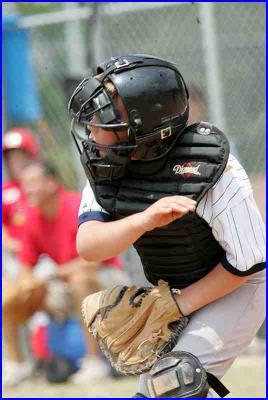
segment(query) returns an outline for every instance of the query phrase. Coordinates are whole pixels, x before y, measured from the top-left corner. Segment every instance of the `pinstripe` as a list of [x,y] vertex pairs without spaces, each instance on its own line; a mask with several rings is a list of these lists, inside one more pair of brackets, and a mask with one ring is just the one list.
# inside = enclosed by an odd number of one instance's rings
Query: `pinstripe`
[[244,204],[246,204],[246,208],[248,213],[250,223],[253,234],[256,244],[257,247],[261,255],[262,255],[262,253],[259,247],[259,246],[255,233],[252,222],[250,213],[247,202]]
[[222,230],[222,236],[223,234],[222,238],[222,241],[224,241],[224,228],[220,219],[218,220]]
[[235,229],[236,234],[237,236],[241,251],[241,253],[245,261],[246,269],[246,270],[248,269],[247,266],[247,261],[243,251],[243,249],[240,238],[237,227],[237,225],[234,218],[232,210],[230,210],[233,222]]
[[243,187],[239,187],[232,197],[230,198],[225,208],[218,214],[217,215],[213,220],[212,222],[216,219],[217,219],[219,215],[223,213],[228,207],[228,205],[230,202],[236,195],[241,189]]
[[236,168],[234,167],[235,170],[238,171],[244,170],[244,168],[243,167],[239,168]]
[[234,177],[232,177],[232,178],[224,190],[224,191],[217,200],[212,203],[212,206],[216,206],[215,205],[222,197],[228,188],[228,186],[229,188],[234,179]]
[[207,191],[206,198],[204,205],[202,216],[203,217],[206,205],[208,197],[208,193]]
[[[202,207],[202,213],[197,211],[200,216],[204,218],[211,228],[214,236],[226,251],[226,255],[236,269],[248,270],[253,266],[263,261],[264,257],[263,248],[263,242],[265,245],[265,238],[260,217],[256,210],[256,204],[252,197],[253,202],[251,206],[250,199],[252,196],[252,190],[250,181],[244,169],[234,157],[229,157],[228,165],[232,167],[218,181],[215,186],[210,189],[209,193],[211,196],[211,205],[207,200]],[[212,208],[213,218],[211,218],[210,208]],[[251,218],[248,218],[249,213]],[[256,231],[254,230],[255,225]]]
[[260,229],[261,235],[263,240],[264,246],[266,245],[266,241],[265,238],[261,224],[261,222],[259,218],[258,217],[258,222]]
[[251,240],[249,240],[247,235],[245,235],[246,240],[248,244],[248,248],[250,248],[253,255],[254,260],[254,264],[257,264],[256,254],[255,253],[253,247],[252,249],[252,245],[250,241]]
[[210,226],[212,221],[213,215],[213,208],[212,210],[211,216],[210,219],[209,224]]
[[[237,264],[237,255],[235,243],[232,231],[232,229],[230,229],[231,233],[232,240],[233,244],[233,249],[235,253],[235,254],[236,266]],[[231,225],[228,214],[227,212],[227,216],[228,222],[231,228]]]
[[[238,177],[232,177],[231,181],[229,183],[226,188],[225,188],[223,193],[221,194],[219,198],[212,203],[213,206],[223,197],[227,190],[230,186],[233,181],[234,183],[236,179],[237,180],[242,181],[249,180],[248,178],[244,178],[242,179]],[[247,186],[242,186],[245,187]]]

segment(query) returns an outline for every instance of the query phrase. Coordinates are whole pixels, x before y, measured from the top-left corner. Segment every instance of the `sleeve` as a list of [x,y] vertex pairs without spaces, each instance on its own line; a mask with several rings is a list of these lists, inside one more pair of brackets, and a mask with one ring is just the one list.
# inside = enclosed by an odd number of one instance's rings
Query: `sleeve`
[[251,185],[248,177],[245,171],[238,161],[232,156],[230,156],[226,169],[219,181],[210,189],[198,205],[197,210],[197,214],[205,220],[209,225],[215,238],[226,252],[221,261],[222,265],[230,272],[239,276],[244,276],[252,274],[264,269],[266,260],[265,241],[265,227],[253,196]]
[[8,226],[9,225],[10,217],[9,206],[3,202],[2,203],[2,223],[4,226]]
[[38,249],[38,246],[36,242],[33,234],[30,227],[30,224],[27,223],[25,226],[22,238],[22,246],[21,250],[18,255],[19,262],[23,263],[21,264],[26,264],[32,267],[36,265],[41,254]]
[[2,224],[6,226],[8,228],[11,223],[12,207],[12,203],[17,200],[18,192],[17,190],[8,189],[3,184],[2,189]]
[[94,193],[88,181],[83,191],[78,216],[78,226],[85,222],[93,220],[97,221],[106,222],[112,221],[112,219],[109,213],[97,203]]

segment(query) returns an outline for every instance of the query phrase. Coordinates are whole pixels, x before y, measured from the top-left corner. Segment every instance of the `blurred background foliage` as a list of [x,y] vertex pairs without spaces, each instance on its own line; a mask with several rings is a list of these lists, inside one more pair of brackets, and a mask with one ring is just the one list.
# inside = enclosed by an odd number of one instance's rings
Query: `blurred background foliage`
[[[83,77],[91,73],[95,63],[111,56],[126,53],[144,53],[156,55],[176,62],[186,81],[198,84],[207,99],[208,105],[207,118],[212,121],[211,87],[207,76],[207,64],[203,31],[205,22],[200,15],[199,3],[101,3],[6,3],[4,13],[19,13],[23,17],[36,15],[36,21],[41,14],[77,10],[90,10],[88,18],[78,18],[73,21],[53,23],[34,24],[29,28],[32,58],[37,77],[37,83],[42,106],[42,119],[31,126],[39,136],[42,144],[44,157],[56,166],[65,184],[70,188],[79,189],[83,187],[85,180],[70,133],[70,120],[67,109],[68,102],[71,92]],[[265,7],[264,3],[225,3],[212,3],[215,34],[218,56],[219,75],[221,82],[224,126],[217,126],[228,135],[239,158],[250,175],[265,172]],[[18,121],[7,121],[7,127],[18,125]]]

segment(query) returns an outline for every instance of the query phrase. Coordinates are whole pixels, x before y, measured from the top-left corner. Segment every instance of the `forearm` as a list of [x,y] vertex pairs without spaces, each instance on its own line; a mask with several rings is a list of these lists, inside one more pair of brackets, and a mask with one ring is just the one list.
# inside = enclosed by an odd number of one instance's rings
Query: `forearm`
[[21,244],[18,240],[13,238],[9,236],[8,232],[5,226],[3,224],[2,229],[2,239],[3,251],[9,252],[12,253],[17,254],[21,248]]
[[181,294],[175,295],[175,297],[183,314],[185,315],[189,315],[193,312],[218,299],[231,292],[243,284],[249,277],[243,277],[237,276],[229,272],[219,263],[216,267],[203,278],[191,285],[186,288],[181,290]]
[[29,275],[33,276],[34,272],[33,274],[33,267],[29,264],[24,262],[20,262],[19,265],[19,272],[20,276],[31,276]]
[[7,230],[5,226],[6,225],[2,225],[2,237],[3,245],[8,239],[8,235]]
[[137,240],[145,231],[142,221],[140,217],[140,213],[112,222],[106,222],[90,221],[83,224],[79,227],[77,238],[77,249],[80,256],[89,261],[104,260],[115,256],[125,250]]

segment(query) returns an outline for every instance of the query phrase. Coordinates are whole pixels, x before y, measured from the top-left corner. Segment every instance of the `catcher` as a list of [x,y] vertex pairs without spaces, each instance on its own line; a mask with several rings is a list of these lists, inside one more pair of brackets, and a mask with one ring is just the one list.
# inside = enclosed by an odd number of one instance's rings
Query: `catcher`
[[87,326],[97,339],[104,352],[119,371],[128,374],[140,374],[140,387],[135,397],[214,397],[213,387],[222,398],[227,392],[214,377],[221,379],[237,357],[249,345],[263,321],[265,314],[265,251],[264,226],[254,199],[250,182],[244,169],[229,151],[229,143],[224,133],[211,123],[203,122],[187,125],[189,110],[187,86],[176,66],[168,61],[147,55],[125,55],[106,61],[97,67],[96,76],[84,79],[73,93],[68,107],[72,117],[71,132],[77,146],[88,181],[84,190],[80,209],[77,248],[80,256],[89,261],[101,260],[118,254],[133,244],[141,259],[146,277],[153,286],[149,288],[120,286],[88,296],[83,302],[82,311]]

